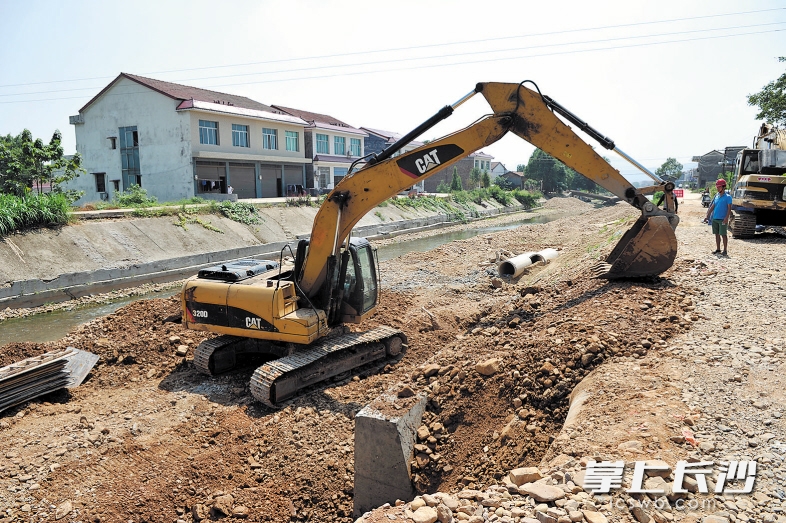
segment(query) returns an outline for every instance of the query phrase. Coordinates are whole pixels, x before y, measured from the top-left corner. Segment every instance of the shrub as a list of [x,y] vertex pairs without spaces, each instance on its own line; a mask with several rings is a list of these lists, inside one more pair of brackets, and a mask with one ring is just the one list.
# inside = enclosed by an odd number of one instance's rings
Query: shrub
[[125,207],[143,207],[155,205],[157,202],[157,198],[153,196],[148,196],[146,190],[141,188],[141,186],[134,184],[121,193],[115,195],[118,205]]
[[530,191],[519,189],[514,189],[511,193],[514,198],[522,204],[528,207],[532,207],[536,206],[538,201],[542,196],[542,194],[536,191]]
[[445,181],[441,181],[436,187],[436,192],[445,194],[450,192],[450,184],[449,184]]
[[501,204],[507,206],[511,203],[514,198],[510,192],[503,190],[500,186],[495,185],[488,188],[487,191],[488,195],[496,201]]

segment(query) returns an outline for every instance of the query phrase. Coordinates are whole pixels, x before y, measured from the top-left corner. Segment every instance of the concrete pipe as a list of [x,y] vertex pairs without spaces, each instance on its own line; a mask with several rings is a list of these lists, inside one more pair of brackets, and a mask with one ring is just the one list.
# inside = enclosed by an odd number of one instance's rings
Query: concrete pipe
[[500,276],[510,276],[514,278],[520,276],[524,271],[528,267],[534,262],[533,257],[535,257],[539,254],[535,252],[527,252],[504,261],[499,264],[498,271]]
[[560,252],[552,248],[548,248],[543,250],[536,253],[537,258],[533,257],[533,263],[537,261],[543,261],[545,264],[557,257]]
[[525,269],[534,263],[540,261],[547,263],[557,257],[559,253],[556,249],[548,248],[538,252],[528,252],[501,262],[498,267],[499,276],[509,276],[515,278],[521,275]]

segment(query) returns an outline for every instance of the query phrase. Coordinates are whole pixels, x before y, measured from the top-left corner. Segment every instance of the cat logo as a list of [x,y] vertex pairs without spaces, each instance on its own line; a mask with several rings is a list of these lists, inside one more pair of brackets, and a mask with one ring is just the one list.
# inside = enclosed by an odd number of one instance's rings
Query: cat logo
[[433,172],[435,172],[453,160],[465,154],[463,149],[455,144],[445,144],[441,145],[431,146],[429,151],[424,153],[423,151],[406,153],[400,158],[395,161],[402,173],[411,178],[416,179],[429,176]]
[[415,160],[415,165],[421,175],[432,169],[440,165],[440,161],[437,154],[437,149],[433,149],[433,150],[425,154],[422,158]]
[[246,328],[261,330],[261,318],[257,318],[247,317],[246,316],[245,321]]

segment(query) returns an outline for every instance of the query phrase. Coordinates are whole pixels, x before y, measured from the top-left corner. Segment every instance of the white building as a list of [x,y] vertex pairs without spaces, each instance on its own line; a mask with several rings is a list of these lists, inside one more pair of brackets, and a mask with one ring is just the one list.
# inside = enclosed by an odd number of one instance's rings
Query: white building
[[78,203],[108,199],[134,185],[139,185],[161,201],[173,201],[197,196],[216,199],[235,198],[226,194],[230,184],[238,198],[286,196],[288,187],[306,188],[306,167],[312,160],[305,153],[304,128],[309,124],[300,118],[276,112],[270,107],[247,98],[122,73],[85,105],[69,122],[75,126],[77,150],[83,157],[83,167],[88,171],[69,184],[68,188],[86,192]]
[[[353,162],[365,155],[364,139],[368,134],[332,116],[303,110],[274,105],[272,110],[302,119],[307,123],[304,140],[306,157],[312,160],[312,164],[306,167],[307,187],[322,193],[328,192],[346,175]],[[358,161],[357,168],[365,164]]]

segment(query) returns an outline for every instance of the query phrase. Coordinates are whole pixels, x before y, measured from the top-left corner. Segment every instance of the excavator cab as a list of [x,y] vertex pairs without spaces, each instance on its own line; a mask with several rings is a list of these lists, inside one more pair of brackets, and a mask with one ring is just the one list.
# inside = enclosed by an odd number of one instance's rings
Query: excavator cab
[[365,238],[351,238],[349,248],[345,251],[348,255],[346,264],[342,263],[344,276],[341,309],[341,322],[359,323],[364,315],[372,311],[378,303],[379,289],[377,275],[377,252]]

